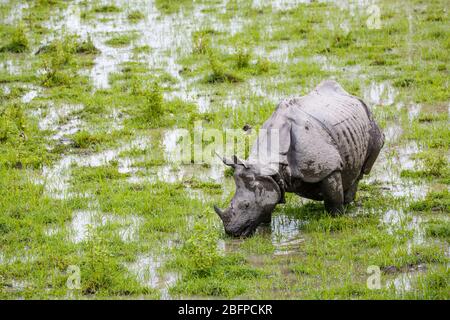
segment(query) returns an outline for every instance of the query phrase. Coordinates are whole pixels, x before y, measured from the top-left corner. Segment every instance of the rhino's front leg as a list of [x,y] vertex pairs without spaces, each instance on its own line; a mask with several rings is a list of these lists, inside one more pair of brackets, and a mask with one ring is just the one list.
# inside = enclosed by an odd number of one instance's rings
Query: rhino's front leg
[[261,223],[265,224],[269,224],[271,223],[272,215],[270,212],[269,214],[265,214],[262,219],[261,222]]
[[321,183],[321,191],[323,195],[324,202],[326,210],[334,215],[343,211],[344,196],[343,191],[342,180],[340,171],[335,171],[325,178]]

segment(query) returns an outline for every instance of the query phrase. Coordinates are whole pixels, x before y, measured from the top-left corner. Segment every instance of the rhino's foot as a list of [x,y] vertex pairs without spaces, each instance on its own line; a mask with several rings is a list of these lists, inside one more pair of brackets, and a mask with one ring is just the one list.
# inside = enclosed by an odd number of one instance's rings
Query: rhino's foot
[[326,211],[332,215],[332,216],[336,216],[340,215],[344,213],[345,206],[341,204],[342,205],[335,205],[325,202],[325,207]]
[[357,181],[355,181],[355,182],[349,189],[344,192],[344,203],[345,205],[349,204],[354,201],[356,194],[359,180]]
[[344,195],[343,191],[341,174],[339,171],[335,171],[323,180],[321,184],[321,191],[323,195],[324,202],[326,210],[330,213],[334,215],[344,212]]
[[261,221],[262,224],[271,224],[271,214],[264,216],[262,220]]

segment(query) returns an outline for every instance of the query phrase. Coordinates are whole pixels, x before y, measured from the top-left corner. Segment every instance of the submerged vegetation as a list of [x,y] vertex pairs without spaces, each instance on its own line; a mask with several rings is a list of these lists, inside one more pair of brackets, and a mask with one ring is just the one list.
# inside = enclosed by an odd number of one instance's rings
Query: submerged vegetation
[[[187,298],[191,297],[325,299],[449,299],[449,250],[450,174],[448,149],[450,144],[448,70],[449,58],[447,2],[412,0],[408,9],[401,1],[377,1],[381,14],[379,27],[369,27],[366,3],[351,1],[352,7],[336,2],[256,1],[157,1],[120,2],[30,1],[7,1],[0,9],[3,19],[0,29],[0,298]],[[305,94],[326,77],[337,80],[349,92],[365,100],[387,137],[385,146],[370,175],[362,179],[356,200],[342,216],[333,217],[324,212],[323,204],[286,194],[286,204],[277,206],[271,225],[261,226],[253,238],[233,240],[227,236],[211,205],[228,203],[234,192],[233,171],[220,163],[176,163],[182,147],[184,128],[191,139],[198,139],[197,129],[235,129],[250,139],[284,97]],[[381,270],[380,288],[366,286],[372,265]]]

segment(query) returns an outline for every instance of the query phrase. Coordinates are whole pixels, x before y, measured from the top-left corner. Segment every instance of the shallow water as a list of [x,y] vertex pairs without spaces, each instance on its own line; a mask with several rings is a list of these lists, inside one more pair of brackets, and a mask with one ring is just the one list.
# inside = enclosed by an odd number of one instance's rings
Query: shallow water
[[10,11],[4,17],[2,14],[0,21],[5,24],[13,24],[17,22],[17,21],[21,21],[23,17],[23,12],[24,10],[29,8],[29,6],[28,2],[24,1],[22,2],[16,1],[2,1],[2,6],[4,2],[5,4],[8,3],[12,6],[11,7]]
[[148,139],[145,137],[139,137],[130,142],[127,142],[115,149],[110,149],[94,153],[83,155],[68,154],[63,156],[57,163],[50,167],[44,166],[42,171],[43,177],[43,181],[47,195],[59,199],[63,199],[73,196],[68,191],[70,186],[71,172],[71,168],[74,164],[80,167],[97,167],[107,165],[112,161],[117,159],[119,154],[124,151],[134,149],[132,148],[145,149],[147,146]]
[[389,106],[393,104],[397,95],[397,90],[387,81],[382,82],[372,82],[368,87],[364,89],[363,96],[364,100],[368,103],[372,105]]
[[164,264],[167,258],[161,255],[156,257],[150,254],[140,254],[137,258],[135,262],[127,263],[126,266],[130,272],[134,275],[141,284],[147,287],[159,290],[161,295],[161,299],[166,300],[171,299],[169,292],[169,288],[175,284],[180,278],[179,274],[172,272],[167,272],[163,273],[159,270]]
[[143,222],[143,218],[135,215],[118,216],[110,214],[106,214],[96,210],[80,210],[74,212],[70,226],[71,232],[71,241],[75,243],[79,243],[87,239],[89,228],[96,228],[111,223],[118,224],[122,227],[119,228],[119,235],[122,241],[127,242],[137,241],[139,238],[139,227]]
[[392,280],[388,280],[386,283],[386,288],[390,288],[392,287],[394,288],[397,295],[402,295],[408,292],[413,290],[415,282],[417,281],[417,277],[419,276],[419,273],[415,272],[404,272],[399,275]]
[[302,223],[300,220],[293,218],[281,214],[273,217],[271,224],[271,236],[272,242],[275,247],[275,255],[282,255],[289,254],[297,252],[299,247],[305,240],[299,230]]
[[400,176],[401,171],[407,169],[421,169],[419,163],[412,159],[414,155],[421,151],[417,143],[412,141],[400,146],[394,146],[386,145],[382,150],[369,176],[365,177],[364,180],[370,183],[377,182],[389,193],[397,197],[404,197],[408,201],[424,198],[430,188],[427,183],[413,180],[403,179]]

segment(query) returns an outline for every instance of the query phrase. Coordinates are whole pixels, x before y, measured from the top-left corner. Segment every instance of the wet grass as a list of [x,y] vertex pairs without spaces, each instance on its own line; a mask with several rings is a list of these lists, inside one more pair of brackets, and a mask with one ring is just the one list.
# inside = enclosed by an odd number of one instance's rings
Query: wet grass
[[119,35],[111,37],[110,39],[106,41],[106,44],[116,47],[125,46],[129,45],[136,37],[136,35],[134,34],[122,34],[124,35]]
[[9,43],[5,45],[0,48],[0,52],[22,53],[23,53],[29,50],[29,42],[24,30],[23,26],[19,26],[12,30],[9,35],[10,39],[11,39]]
[[[13,22],[0,25],[0,213],[0,298],[150,298],[183,297],[349,299],[449,299],[449,278],[448,266],[449,227],[448,104],[448,18],[445,1],[412,1],[409,20],[402,2],[380,1],[382,29],[367,29],[364,6],[351,15],[349,8],[338,9],[335,4],[317,2],[279,9],[275,6],[256,7],[249,1],[221,3],[207,0],[199,1],[155,1],[156,18],[145,15],[146,11],[116,2],[80,4],[81,23],[122,30],[105,33],[89,27],[88,36],[66,31],[57,22],[47,23],[45,17],[63,18],[75,4],[63,1],[30,1]],[[362,97],[370,106],[389,139],[370,176],[362,181],[355,203],[341,216],[333,217],[324,212],[323,203],[306,201],[289,193],[286,204],[277,207],[271,226],[262,227],[252,239],[232,239],[226,236],[212,208],[213,202],[225,207],[233,193],[232,171],[208,166],[170,163],[180,139],[175,134],[176,129],[186,128],[194,138],[194,123],[199,120],[204,128],[241,128],[247,125],[257,130],[273,111],[278,101],[288,96],[305,94],[326,77],[336,79],[351,93]],[[372,290],[367,287],[368,266],[377,265],[381,271],[381,289]],[[80,288],[67,287],[72,265],[81,268]],[[147,28],[164,23],[160,30],[171,30],[160,40],[150,37]],[[406,291],[400,288],[397,281],[410,272],[415,275]],[[107,85],[99,87],[93,80],[107,72]],[[415,104],[422,107],[413,118],[407,110]],[[140,257],[150,255],[159,259],[159,264],[150,259],[140,265]],[[169,285],[166,277],[174,272],[178,277]],[[8,17],[13,4],[0,9]],[[68,105],[82,105],[75,111],[65,111]],[[180,36],[169,49],[164,44]],[[413,142],[417,149],[402,151]],[[25,96],[36,90],[34,99]],[[78,242],[73,236],[83,231]]]

